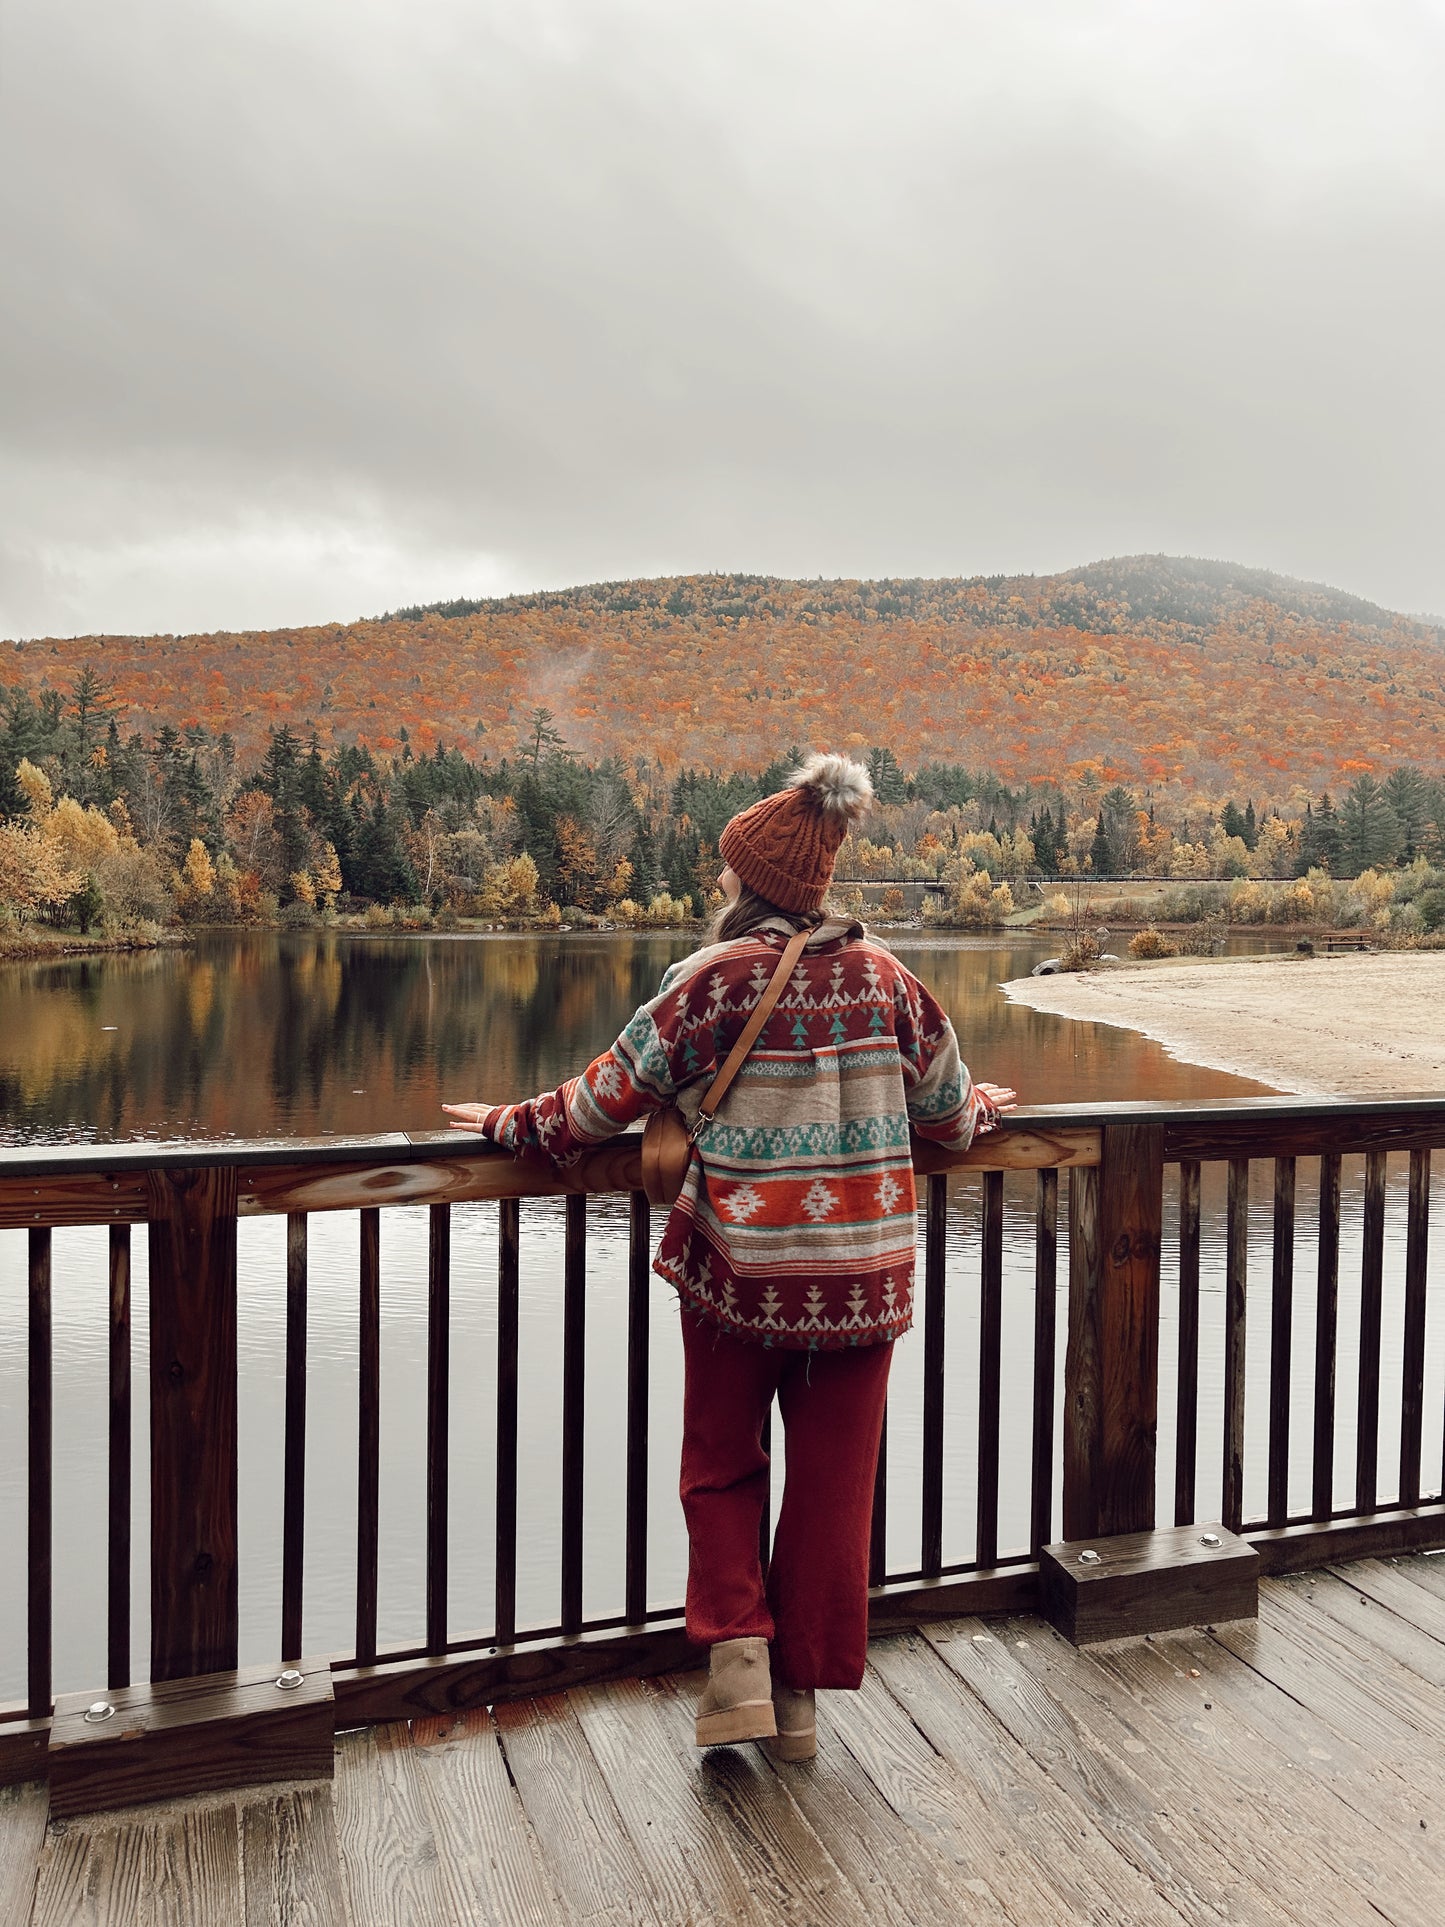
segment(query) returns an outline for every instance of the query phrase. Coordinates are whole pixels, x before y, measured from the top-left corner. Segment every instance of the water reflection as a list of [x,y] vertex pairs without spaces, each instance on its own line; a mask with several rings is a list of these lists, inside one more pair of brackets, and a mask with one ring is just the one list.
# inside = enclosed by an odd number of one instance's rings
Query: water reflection
[[[210,938],[192,949],[0,966],[0,1143],[85,1138],[307,1135],[438,1128],[445,1098],[521,1096],[560,1082],[607,1044],[689,940],[659,935],[404,939],[258,934]],[[1045,951],[1038,942],[990,945],[900,936],[893,947],[948,1008],[977,1071],[1040,1102],[1111,1097],[1203,1097],[1258,1090],[1261,1086],[1172,1060],[1158,1045],[1115,1027],[1077,1024],[1007,1003],[996,986],[1029,970]]]

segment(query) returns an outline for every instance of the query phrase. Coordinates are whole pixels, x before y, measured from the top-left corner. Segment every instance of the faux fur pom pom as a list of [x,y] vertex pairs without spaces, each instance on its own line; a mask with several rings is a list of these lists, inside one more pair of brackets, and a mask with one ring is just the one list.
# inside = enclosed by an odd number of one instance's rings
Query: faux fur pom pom
[[815,753],[791,776],[789,786],[810,791],[824,815],[840,818],[847,822],[855,821],[867,811],[874,799],[874,790],[865,766],[840,754]]

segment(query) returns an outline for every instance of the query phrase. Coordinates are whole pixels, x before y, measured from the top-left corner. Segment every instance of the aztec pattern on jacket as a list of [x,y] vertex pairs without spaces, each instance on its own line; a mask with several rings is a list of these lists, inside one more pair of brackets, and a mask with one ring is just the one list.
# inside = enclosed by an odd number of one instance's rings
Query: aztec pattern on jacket
[[[675,1285],[685,1305],[739,1336],[789,1349],[836,1349],[893,1340],[911,1325],[917,1213],[908,1127],[945,1146],[963,1148],[991,1118],[973,1087],[948,1016],[918,980],[856,924],[833,918],[813,934],[761,1035],[703,1136],[665,1230],[654,1269]],[[484,1134],[514,1152],[538,1147],[561,1166],[661,1105],[675,1100],[689,1119],[768,983],[791,929],[778,923],[731,943],[707,947],[669,968],[657,997],[638,1011],[611,1049],[556,1091],[520,1104],[494,1107],[482,1121]]]

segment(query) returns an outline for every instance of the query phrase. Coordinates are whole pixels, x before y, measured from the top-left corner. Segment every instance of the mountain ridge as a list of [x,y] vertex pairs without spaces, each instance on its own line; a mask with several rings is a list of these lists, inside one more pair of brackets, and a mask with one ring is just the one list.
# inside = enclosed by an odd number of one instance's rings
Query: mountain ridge
[[462,599],[343,624],[187,636],[89,637],[21,643],[0,656],[0,684],[68,692],[88,665],[113,687],[122,732],[191,727],[232,736],[244,754],[264,746],[269,729],[284,722],[327,743],[363,742],[382,755],[428,752],[441,743],[494,762],[516,754],[533,711],[544,706],[569,747],[588,757],[655,755],[667,766],[758,770],[794,746],[889,749],[905,767],[955,762],[1014,783],[1130,782],[1162,797],[1275,796],[1349,783],[1361,771],[1445,762],[1445,631],[1333,588],[1213,559],[1144,555],[1104,559],[1053,575],[820,580],[729,574],[639,578],[474,602]]
[[[644,585],[673,590],[680,584],[728,584],[736,595],[744,588],[800,587],[824,593],[872,588],[889,592],[981,588],[993,591],[1028,588],[1039,591],[1079,584],[1104,592],[1114,590],[1116,573],[1128,578],[1142,576],[1146,567],[1173,578],[1180,591],[1214,585],[1245,599],[1264,599],[1291,613],[1323,615],[1382,629],[1403,622],[1430,629],[1445,626],[1436,619],[1396,611],[1330,585],[1221,559],[1143,552],[1103,559],[1055,572],[940,577],[796,578],[721,571],[639,578],[622,578],[489,598],[455,598],[397,608],[375,620],[417,620],[430,614],[447,617],[577,605],[581,599],[605,601],[610,593],[634,592]],[[1131,613],[1139,618],[1170,615],[1156,587],[1137,605],[1128,597]]]

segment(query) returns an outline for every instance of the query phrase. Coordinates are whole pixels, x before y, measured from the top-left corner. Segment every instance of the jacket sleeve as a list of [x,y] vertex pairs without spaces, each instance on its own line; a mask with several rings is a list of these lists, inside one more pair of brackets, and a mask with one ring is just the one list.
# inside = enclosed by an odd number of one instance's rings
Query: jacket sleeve
[[638,1010],[611,1047],[592,1062],[580,1076],[567,1080],[557,1089],[520,1103],[495,1106],[481,1119],[481,1135],[514,1152],[539,1149],[561,1167],[574,1162],[583,1151],[619,1133],[640,1118],[672,1102],[682,1086],[716,1069],[715,1047],[716,995],[710,997],[706,970],[688,978],[673,965],[665,975],[658,996]]
[[903,1071],[907,1114],[914,1131],[921,1137],[950,1149],[965,1150],[980,1132],[995,1128],[998,1113],[979,1093],[961,1056],[957,1038],[949,1017],[923,985],[900,967],[895,992],[895,1025]]

